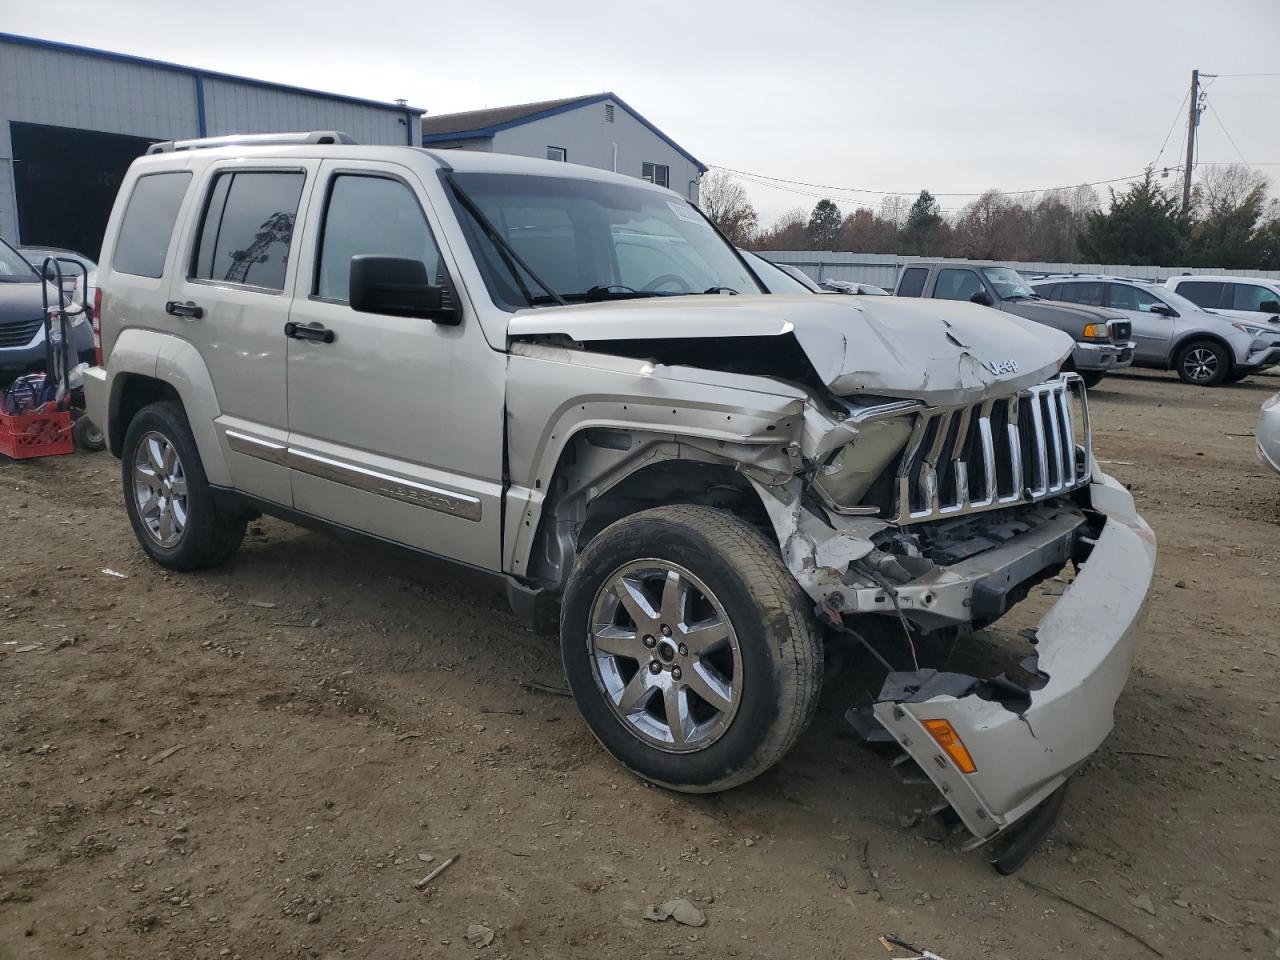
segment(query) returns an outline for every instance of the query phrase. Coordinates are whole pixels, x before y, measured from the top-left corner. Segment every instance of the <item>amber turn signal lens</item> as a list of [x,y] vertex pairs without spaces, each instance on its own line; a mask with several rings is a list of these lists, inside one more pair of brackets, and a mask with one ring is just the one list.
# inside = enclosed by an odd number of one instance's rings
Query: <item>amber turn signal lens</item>
[[948,721],[941,719],[923,720],[923,724],[933,738],[942,748],[960,771],[967,774],[976,772],[976,766],[966,748]]
[[1110,337],[1110,331],[1108,325],[1104,323],[1091,323],[1085,325],[1083,334],[1085,337],[1102,338]]

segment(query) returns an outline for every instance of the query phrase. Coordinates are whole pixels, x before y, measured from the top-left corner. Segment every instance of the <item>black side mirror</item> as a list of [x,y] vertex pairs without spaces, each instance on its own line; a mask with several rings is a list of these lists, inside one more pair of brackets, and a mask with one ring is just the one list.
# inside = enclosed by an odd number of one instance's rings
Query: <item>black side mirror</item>
[[1260,302],[1259,309],[1262,312],[1280,314],[1280,301],[1274,300],[1268,300]]
[[1155,303],[1150,305],[1148,312],[1159,315],[1170,317],[1175,315],[1174,310],[1167,305],[1162,303]]
[[970,302],[989,307],[994,306],[994,301],[990,294],[984,290],[979,290],[970,297]]
[[461,321],[461,311],[456,304],[446,306],[444,302],[445,287],[430,285],[425,263],[411,258],[376,255],[358,255],[351,258],[349,295],[350,307],[359,312],[429,319],[441,325],[458,325]]

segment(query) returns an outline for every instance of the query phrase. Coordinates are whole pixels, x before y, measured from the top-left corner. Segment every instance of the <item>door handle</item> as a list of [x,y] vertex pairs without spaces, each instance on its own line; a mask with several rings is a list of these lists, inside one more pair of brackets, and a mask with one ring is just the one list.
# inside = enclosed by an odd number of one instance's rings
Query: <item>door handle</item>
[[203,317],[204,313],[203,308],[192,301],[181,302],[173,301],[167,301],[165,308],[167,313],[171,315],[185,317],[191,319],[199,319]]
[[318,324],[312,325],[303,325],[292,322],[287,322],[284,328],[285,336],[293,339],[327,343],[333,343],[336,338],[335,332]]

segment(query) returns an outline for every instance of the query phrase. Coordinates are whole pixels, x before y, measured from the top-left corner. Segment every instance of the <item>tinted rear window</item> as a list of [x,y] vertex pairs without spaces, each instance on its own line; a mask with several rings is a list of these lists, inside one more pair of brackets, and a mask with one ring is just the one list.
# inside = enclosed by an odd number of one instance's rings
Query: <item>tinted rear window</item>
[[1199,281],[1188,281],[1178,283],[1175,291],[1201,307],[1213,308],[1220,306],[1224,286],[1223,282]]
[[1062,284],[1057,297],[1059,301],[1098,306],[1103,305],[1103,295],[1104,285],[1100,282],[1074,282]]
[[179,210],[191,178],[189,170],[143,175],[136,182],[124,215],[116,242],[112,265],[117,272],[152,278],[161,277]]
[[928,271],[924,268],[909,268],[904,271],[898,286],[897,295],[905,297],[920,297],[923,291]]
[[293,228],[305,175],[300,171],[220,173],[215,179],[209,195],[194,260],[193,278],[278,290],[283,288]]
[[1051,300],[1058,299],[1059,284],[1055,283],[1050,283],[1046,284],[1033,284],[1033,288],[1041,297]]
[[1254,284],[1235,283],[1227,285],[1231,288],[1231,308],[1236,310],[1249,311],[1263,311],[1263,303],[1280,301],[1280,294],[1266,287]]

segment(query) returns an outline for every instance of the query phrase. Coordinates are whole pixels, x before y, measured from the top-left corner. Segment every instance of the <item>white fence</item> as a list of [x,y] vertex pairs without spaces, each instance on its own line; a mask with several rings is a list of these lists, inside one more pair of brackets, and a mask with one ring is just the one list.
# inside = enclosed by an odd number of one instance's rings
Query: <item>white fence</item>
[[[797,267],[816,280],[830,279],[869,283],[893,291],[901,268],[915,261],[948,262],[947,258],[813,251],[756,251],[767,259]],[[1169,277],[1184,274],[1223,274],[1235,276],[1280,279],[1280,271],[1234,270],[1206,268],[1034,262],[988,261],[955,261],[971,262],[1012,267],[1025,276],[1054,273],[1100,273],[1162,282]]]

